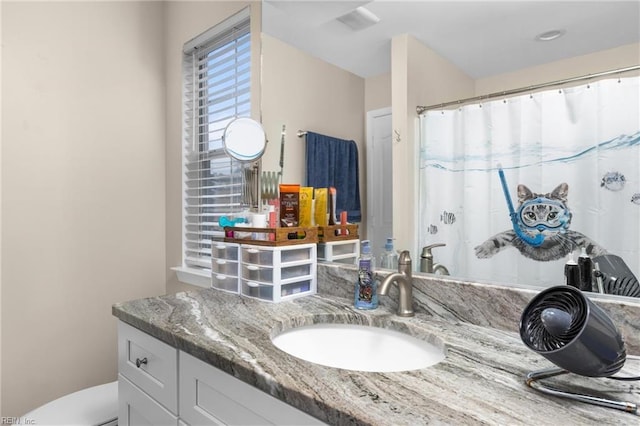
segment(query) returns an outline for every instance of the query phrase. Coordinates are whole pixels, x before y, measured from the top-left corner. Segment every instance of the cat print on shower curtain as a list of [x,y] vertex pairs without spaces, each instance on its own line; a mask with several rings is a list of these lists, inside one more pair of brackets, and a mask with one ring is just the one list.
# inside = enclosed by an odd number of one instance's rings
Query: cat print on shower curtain
[[571,213],[567,205],[568,183],[561,183],[550,193],[542,194],[534,193],[526,186],[521,184],[517,186],[518,203],[518,212],[521,231],[533,238],[540,232],[545,237],[541,245],[535,246],[525,241],[512,229],[496,234],[475,248],[475,253],[478,258],[490,258],[502,250],[512,246],[518,249],[522,255],[537,261],[551,261],[564,258],[574,251],[583,247],[590,256],[596,256],[608,253],[605,249],[584,234],[568,229],[571,219]]

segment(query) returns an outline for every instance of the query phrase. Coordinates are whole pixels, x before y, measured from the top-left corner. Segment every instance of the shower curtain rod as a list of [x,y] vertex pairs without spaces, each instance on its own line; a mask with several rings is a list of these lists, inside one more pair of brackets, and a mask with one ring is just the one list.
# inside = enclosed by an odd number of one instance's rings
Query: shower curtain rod
[[297,136],[300,138],[307,135],[307,131],[299,130],[298,129]]
[[526,87],[499,92],[448,102],[426,106],[417,106],[416,109],[417,114],[420,115],[426,111],[436,109],[442,109],[450,106],[466,104],[466,103],[480,101],[493,98],[502,97],[523,93],[530,92],[534,90],[556,86],[568,83],[576,82],[605,76],[633,71],[640,70],[640,65],[633,66],[607,71],[555,81]]

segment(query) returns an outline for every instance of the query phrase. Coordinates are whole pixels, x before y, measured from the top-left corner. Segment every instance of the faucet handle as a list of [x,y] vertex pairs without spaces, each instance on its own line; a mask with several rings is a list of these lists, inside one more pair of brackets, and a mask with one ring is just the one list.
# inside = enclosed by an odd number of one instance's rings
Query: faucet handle
[[433,256],[431,251],[433,248],[445,246],[447,245],[444,243],[437,243],[426,246],[422,249],[421,258],[432,258]]

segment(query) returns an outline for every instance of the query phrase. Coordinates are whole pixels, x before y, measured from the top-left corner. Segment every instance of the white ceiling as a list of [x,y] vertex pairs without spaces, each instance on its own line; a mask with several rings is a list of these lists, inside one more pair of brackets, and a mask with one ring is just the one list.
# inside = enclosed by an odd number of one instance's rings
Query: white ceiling
[[[496,1],[373,0],[368,1],[335,0],[331,1],[295,0],[263,0],[263,32],[364,78],[390,72],[391,38],[396,35],[408,33],[456,65],[473,78],[492,76],[570,57],[582,55],[640,41],[640,0],[624,1],[524,1],[520,0]],[[336,19],[361,5],[381,19],[379,23],[358,31],[354,31]],[[566,34],[557,40],[545,42],[535,41],[535,35],[555,29],[565,30]]]

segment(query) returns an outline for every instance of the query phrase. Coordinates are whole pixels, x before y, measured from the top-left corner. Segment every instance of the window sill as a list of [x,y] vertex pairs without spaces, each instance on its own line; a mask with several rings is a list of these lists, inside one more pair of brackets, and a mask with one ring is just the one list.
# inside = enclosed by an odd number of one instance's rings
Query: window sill
[[180,266],[181,267],[172,267],[171,270],[175,271],[180,282],[204,288],[211,288],[211,276],[209,272],[199,270]]

